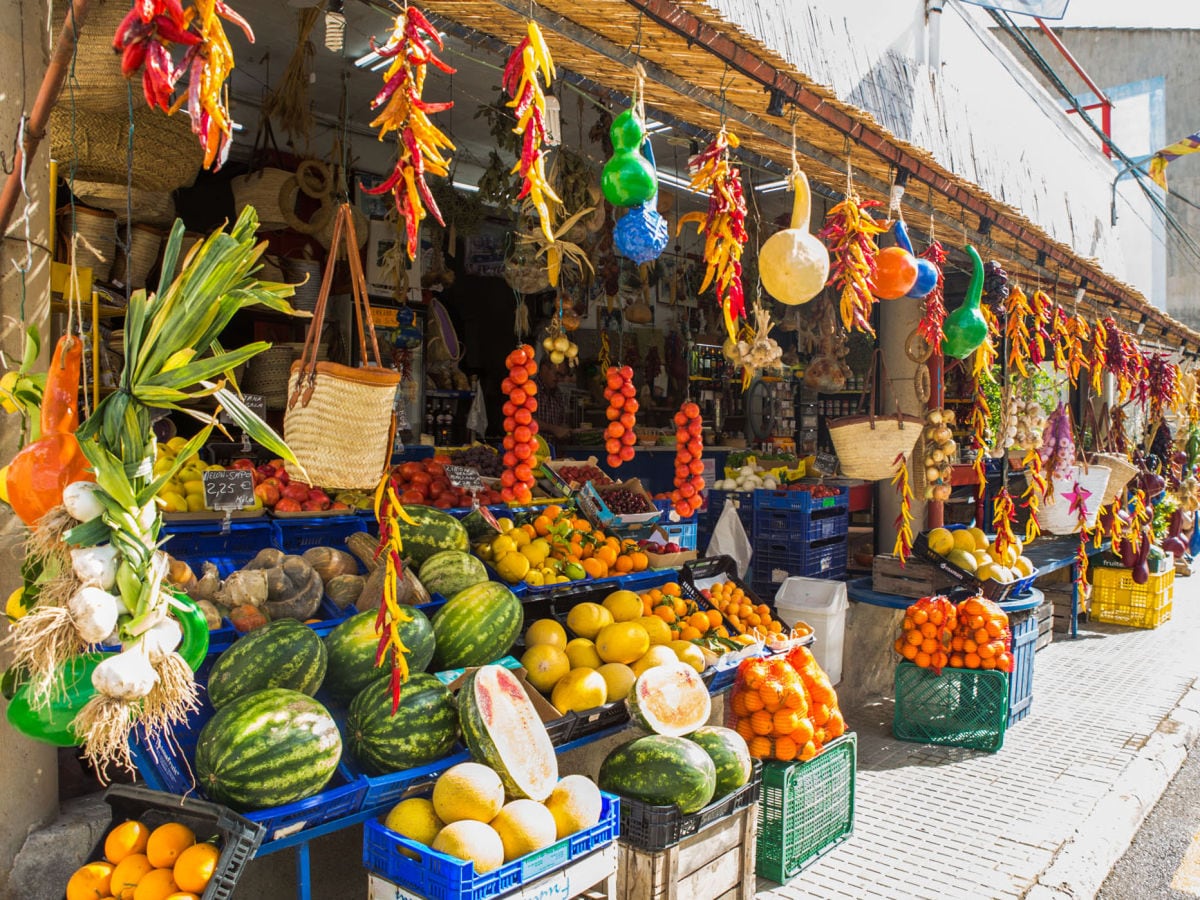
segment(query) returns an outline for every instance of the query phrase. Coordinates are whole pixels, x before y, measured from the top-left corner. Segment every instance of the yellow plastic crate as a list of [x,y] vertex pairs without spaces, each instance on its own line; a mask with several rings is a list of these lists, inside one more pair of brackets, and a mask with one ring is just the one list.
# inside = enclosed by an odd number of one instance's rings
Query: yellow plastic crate
[[1172,564],[1163,572],[1151,575],[1145,584],[1138,585],[1133,581],[1130,568],[1091,568],[1093,590],[1089,617],[1094,621],[1139,628],[1156,628],[1171,618],[1175,572]]

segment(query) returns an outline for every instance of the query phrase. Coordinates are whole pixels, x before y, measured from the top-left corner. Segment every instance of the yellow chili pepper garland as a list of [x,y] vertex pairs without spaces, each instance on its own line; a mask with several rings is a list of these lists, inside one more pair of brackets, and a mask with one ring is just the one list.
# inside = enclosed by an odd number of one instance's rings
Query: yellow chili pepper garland
[[401,519],[410,525],[417,526],[399,502],[390,473],[386,473],[377,487],[374,498],[374,510],[380,529],[380,543],[375,556],[384,555],[385,575],[383,586],[383,596],[376,622],[376,630],[380,637],[374,665],[381,666],[385,655],[391,651],[391,676],[392,714],[396,713],[400,701],[402,685],[409,677],[406,655],[409,651],[400,636],[399,625],[412,621],[412,616],[401,610],[397,595],[397,588],[403,567],[402,556],[403,546],[399,525]]
[[913,496],[908,471],[907,460],[905,454],[898,454],[894,461],[895,472],[891,480],[892,485],[895,486],[900,500],[900,511],[895,521],[897,536],[893,551],[903,567],[910,555],[913,542],[912,524],[914,520],[912,509]]
[[511,53],[503,71],[503,87],[511,98],[506,105],[514,109],[517,122],[513,132],[522,136],[522,147],[519,159],[511,170],[511,174],[520,174],[523,184],[517,200],[528,198],[538,213],[541,229],[547,242],[555,243],[554,208],[562,207],[562,202],[549,183],[545,168],[546,112],[545,93],[538,76],[549,88],[556,73],[552,56],[538,25],[531,20],[527,27],[527,35]]

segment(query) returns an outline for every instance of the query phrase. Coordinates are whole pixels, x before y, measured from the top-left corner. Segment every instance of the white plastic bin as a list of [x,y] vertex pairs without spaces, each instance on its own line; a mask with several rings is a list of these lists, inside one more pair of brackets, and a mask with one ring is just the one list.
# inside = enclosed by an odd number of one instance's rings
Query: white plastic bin
[[801,619],[813,628],[815,640],[813,654],[833,684],[841,682],[846,613],[848,608],[847,590],[844,582],[800,577],[787,577],[775,595],[775,603],[780,619],[790,626]]

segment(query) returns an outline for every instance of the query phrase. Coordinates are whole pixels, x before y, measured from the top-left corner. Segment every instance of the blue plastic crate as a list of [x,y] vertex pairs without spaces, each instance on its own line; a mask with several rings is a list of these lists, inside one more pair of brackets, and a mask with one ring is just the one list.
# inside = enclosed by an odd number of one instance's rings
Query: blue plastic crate
[[708,489],[703,515],[710,518],[715,522],[719,517],[724,507],[726,499],[732,499],[739,510],[739,517],[747,527],[752,520],[756,491],[727,491],[715,489]]
[[825,578],[837,577],[845,573],[848,555],[848,547],[845,537],[836,537],[820,542],[808,542],[771,539],[760,536],[755,539],[752,566],[755,581],[782,583],[782,578],[776,578],[773,573],[778,570],[793,576]]
[[827,485],[826,487],[839,491],[836,496],[814,498],[809,490],[772,490],[760,489],[753,492],[753,505],[755,510],[788,510],[800,512],[810,512],[818,510],[838,508],[849,509],[849,486]]
[[1010,676],[1009,713],[1008,724],[1011,725],[1027,716],[1032,711],[1034,667],[1038,625],[1035,611],[1028,611],[1010,615],[1010,627],[1012,638],[1013,671]]
[[[300,555],[312,548],[322,546],[346,550],[345,539],[351,534],[362,533],[368,530],[366,521],[358,514],[316,517],[275,518],[272,522],[274,533],[274,545],[287,554]],[[366,567],[359,561],[359,573],[366,574]]]
[[363,863],[368,870],[429,900],[484,900],[510,892],[572,862],[614,841],[619,835],[620,799],[613,795],[602,792],[602,809],[600,821],[595,826],[564,838],[548,847],[512,861],[486,874],[476,875],[473,863],[456,859],[393,832],[374,818],[364,824]]
[[169,538],[163,546],[164,550],[175,558],[188,563],[199,574],[201,564],[206,561],[214,562],[222,579],[245,565],[263,549],[274,546],[275,532],[270,521],[265,518],[231,521],[228,533],[222,534],[222,522],[218,520],[198,522],[163,522],[161,538]]
[[828,509],[809,512],[800,512],[792,510],[766,509],[755,510],[754,519],[754,534],[759,539],[776,539],[785,535],[792,541],[815,542],[848,535],[849,512],[840,506]]
[[[667,542],[675,542],[684,550],[693,550],[698,549],[698,526],[695,521],[682,523],[657,526],[665,533]],[[653,540],[658,540],[660,536],[656,536]]]

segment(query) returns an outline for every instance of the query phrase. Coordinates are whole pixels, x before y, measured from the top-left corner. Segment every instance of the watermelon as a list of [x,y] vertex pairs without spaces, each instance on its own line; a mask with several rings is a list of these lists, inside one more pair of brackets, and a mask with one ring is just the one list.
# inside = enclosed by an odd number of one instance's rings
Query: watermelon
[[557,758],[547,731],[525,689],[511,671],[499,665],[485,665],[470,673],[458,691],[458,711],[464,739],[474,758],[498,772],[509,797],[542,802],[551,794],[558,780]]
[[713,761],[701,746],[684,738],[650,734],[619,746],[610,752],[601,765],[597,784],[602,790],[653,805],[674,805],[685,815],[702,810],[712,799],[716,790],[717,774]]
[[425,561],[420,567],[418,575],[420,582],[431,594],[436,593],[447,599],[452,597],[463,589],[488,580],[488,576],[482,561],[468,553],[457,550],[447,550],[436,553]]
[[[343,703],[349,703],[363,688],[390,671],[390,654],[384,659],[382,668],[376,667],[375,661],[379,640],[376,630],[377,610],[370,610],[351,617],[338,625],[323,639],[328,656],[328,668],[323,686],[331,696]],[[434,652],[434,638],[431,623],[419,609],[402,605],[398,608],[410,616],[412,621],[400,624],[400,636],[408,652],[406,659],[410,674],[426,671]]]
[[435,640],[434,662],[439,670],[483,665],[495,661],[507,653],[521,632],[523,621],[523,608],[514,594],[505,585],[489,581],[464,589],[453,596],[435,615],[432,623]]
[[469,539],[473,542],[494,538],[498,533],[497,528],[485,518],[479,508],[475,508],[460,520],[462,524],[468,533]]
[[652,667],[640,675],[627,699],[632,721],[641,727],[656,734],[679,737],[689,734],[707,723],[711,710],[711,697],[699,674],[690,666],[680,663]]
[[753,765],[746,741],[734,730],[718,726],[705,726],[688,735],[688,739],[700,745],[713,761],[716,771],[716,788],[714,796],[721,799],[747,784],[753,772]]
[[373,775],[388,774],[424,765],[446,756],[454,745],[459,733],[458,715],[452,692],[434,676],[417,672],[402,686],[399,708],[392,714],[391,678],[386,675],[374,681],[361,691],[350,704],[346,722],[347,743],[354,758]]
[[278,806],[315,795],[323,789],[333,774],[341,757],[342,741],[334,719],[320,702],[298,691],[274,687],[244,695],[218,710],[202,729],[198,737],[194,761],[197,781],[208,797],[241,812]]
[[469,547],[468,535],[461,523],[451,515],[434,507],[419,505],[406,505],[404,510],[412,525],[402,515],[397,518],[399,535],[402,542],[402,552],[418,569],[429,558],[440,551],[447,550],[467,551]]
[[220,709],[240,697],[269,688],[285,688],[313,696],[321,685],[327,670],[327,656],[325,646],[313,630],[295,619],[283,618],[269,623],[239,639],[216,660],[209,677],[208,692],[213,708]]

